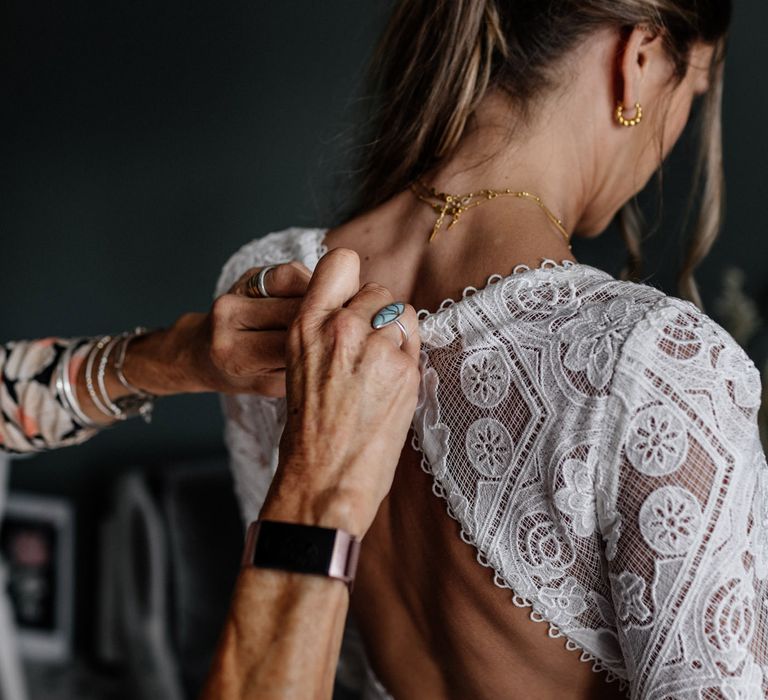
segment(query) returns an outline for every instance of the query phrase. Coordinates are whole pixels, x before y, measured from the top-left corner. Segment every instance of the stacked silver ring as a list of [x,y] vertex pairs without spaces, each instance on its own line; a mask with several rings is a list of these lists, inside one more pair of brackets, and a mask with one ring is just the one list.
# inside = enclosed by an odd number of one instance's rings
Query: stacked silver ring
[[277,267],[277,265],[268,265],[260,270],[259,272],[249,278],[247,285],[247,289],[251,294],[251,296],[265,298],[271,297],[266,288],[265,283],[266,274]]

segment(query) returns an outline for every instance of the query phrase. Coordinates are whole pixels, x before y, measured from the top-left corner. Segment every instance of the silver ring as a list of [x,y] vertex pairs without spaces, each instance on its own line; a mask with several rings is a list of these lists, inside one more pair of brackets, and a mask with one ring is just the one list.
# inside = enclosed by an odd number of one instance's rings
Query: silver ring
[[409,335],[407,330],[402,322],[398,318],[392,322],[397,325],[401,331],[404,337],[403,344],[407,343],[409,339]]
[[401,302],[395,302],[384,307],[377,312],[372,320],[372,326],[376,331],[392,324],[396,324],[404,336],[404,343],[408,341],[409,337],[409,333],[404,325],[400,320],[405,311],[405,304]]
[[254,278],[249,281],[249,286],[252,290],[254,283],[259,296],[263,298],[270,298],[271,296],[268,292],[265,285],[265,280],[266,274],[277,267],[277,265],[270,265],[261,269]]

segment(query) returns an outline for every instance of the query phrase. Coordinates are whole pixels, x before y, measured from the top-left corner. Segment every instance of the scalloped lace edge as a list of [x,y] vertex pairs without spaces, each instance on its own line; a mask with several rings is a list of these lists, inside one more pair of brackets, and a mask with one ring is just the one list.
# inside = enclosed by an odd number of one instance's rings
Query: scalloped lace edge
[[493,582],[498,587],[512,592],[512,601],[515,606],[521,608],[530,608],[529,619],[538,623],[546,623],[548,627],[547,633],[550,638],[565,638],[565,648],[570,651],[580,651],[579,661],[592,664],[591,670],[595,673],[602,673],[607,683],[618,681],[619,691],[629,691],[629,685],[628,680],[618,675],[604,665],[602,660],[590,653],[560,630],[558,626],[547,619],[534,607],[535,603],[515,592],[504,580],[501,574],[492,563],[488,561],[477,546],[472,536],[467,533],[462,523],[454,513],[445,495],[445,491],[434,475],[428,458],[421,448],[420,440],[414,429],[411,441],[411,445],[421,457],[420,464],[423,471],[433,478],[432,493],[438,497],[443,499],[447,514],[459,524],[461,540],[475,549],[477,562],[494,572]]
[[580,264],[577,261],[565,260],[559,262],[545,257],[536,268],[523,264],[516,265],[509,276],[496,273],[489,276],[486,281],[485,285],[481,287],[467,286],[462,292],[460,299],[455,299],[450,297],[443,300],[436,311],[432,312],[427,309],[420,309],[417,313],[418,320],[423,320],[429,316],[433,315],[451,307],[455,304],[512,276],[524,273],[545,270],[568,270]]
[[[417,311],[417,317],[420,321],[430,316],[445,310],[482,290],[486,289],[511,276],[533,271],[548,270],[567,270],[579,265],[578,261],[563,260],[559,263],[553,259],[543,258],[537,267],[533,267],[523,264],[519,264],[514,267],[510,275],[505,275],[497,273],[490,275],[482,287],[467,286],[463,289],[460,300],[449,297],[443,300],[434,312],[427,309],[421,309]],[[314,229],[317,236],[316,247],[316,257],[318,262],[329,250],[325,240],[328,229]]]

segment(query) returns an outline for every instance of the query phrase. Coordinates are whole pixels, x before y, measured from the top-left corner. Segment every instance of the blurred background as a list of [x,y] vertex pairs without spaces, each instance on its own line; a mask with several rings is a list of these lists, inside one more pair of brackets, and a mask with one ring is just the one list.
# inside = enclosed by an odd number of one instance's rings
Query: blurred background
[[[0,306],[0,341],[47,336],[90,335],[166,325],[185,311],[207,309],[220,267],[238,247],[255,237],[293,225],[332,226],[345,202],[368,57],[391,3],[347,0],[261,2],[193,0],[94,0],[11,0],[0,8],[2,156],[0,160],[0,280],[9,302]],[[59,650],[46,654],[25,651],[31,698],[193,697],[207,664],[236,569],[240,545],[239,516],[226,471],[219,404],[215,395],[163,399],[150,426],[137,421],[105,432],[83,446],[12,462],[10,469],[11,504],[29,502],[62,515],[57,543],[73,543],[57,576],[71,580],[71,625],[64,619]],[[762,369],[768,356],[768,241],[765,228],[768,86],[764,80],[763,28],[768,24],[768,5],[752,2],[737,5],[727,66],[724,121],[728,208],[724,233],[698,274],[707,310],[730,330]],[[684,137],[664,169],[663,208],[655,195],[642,198],[650,220],[663,219],[647,246],[646,282],[673,294],[695,147]],[[579,259],[617,274],[625,259],[619,236],[612,230],[598,240],[574,246]],[[114,579],[121,566],[134,573],[128,593]],[[124,681],[137,667],[148,670],[129,692]],[[109,617],[117,597],[126,604]],[[163,620],[159,633],[149,620]],[[161,552],[150,546],[159,537]]]

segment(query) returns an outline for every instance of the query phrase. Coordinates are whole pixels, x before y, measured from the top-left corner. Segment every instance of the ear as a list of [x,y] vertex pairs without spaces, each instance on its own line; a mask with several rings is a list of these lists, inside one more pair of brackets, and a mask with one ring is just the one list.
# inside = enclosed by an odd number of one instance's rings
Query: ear
[[646,27],[638,26],[624,34],[618,46],[616,92],[616,102],[624,105],[630,117],[637,102],[652,101],[658,90],[669,78],[670,63],[665,51],[661,35],[651,31]]

